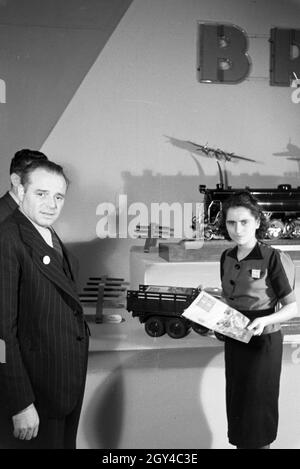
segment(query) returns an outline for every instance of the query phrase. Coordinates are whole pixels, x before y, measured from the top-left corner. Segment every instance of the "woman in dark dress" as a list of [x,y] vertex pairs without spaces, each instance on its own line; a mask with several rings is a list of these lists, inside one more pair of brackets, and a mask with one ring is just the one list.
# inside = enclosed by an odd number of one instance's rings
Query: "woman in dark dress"
[[276,439],[278,423],[278,402],[282,355],[282,335],[279,324],[297,315],[297,307],[294,290],[295,276],[294,264],[288,255],[260,241],[265,235],[267,224],[264,216],[255,198],[247,190],[236,193],[224,202],[222,209],[222,226],[225,236],[235,242],[236,246],[223,252],[220,264],[223,296],[227,303],[247,316],[252,321],[248,327],[254,334],[249,343],[244,343],[226,337],[225,342],[226,404],[228,427],[228,437],[230,443],[241,449],[266,449]]

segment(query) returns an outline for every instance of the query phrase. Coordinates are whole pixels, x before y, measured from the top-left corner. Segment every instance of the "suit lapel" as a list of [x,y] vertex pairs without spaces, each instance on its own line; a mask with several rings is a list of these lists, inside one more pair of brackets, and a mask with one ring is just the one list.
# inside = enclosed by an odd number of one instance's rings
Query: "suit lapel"
[[[67,277],[64,273],[58,256],[54,249],[49,246],[44,240],[43,238],[30,221],[20,212],[16,210],[14,217],[18,223],[22,240],[29,248],[32,259],[43,275],[49,279],[49,280],[74,299],[81,308],[81,304],[74,285]],[[72,266],[68,258],[69,265],[72,269]]]

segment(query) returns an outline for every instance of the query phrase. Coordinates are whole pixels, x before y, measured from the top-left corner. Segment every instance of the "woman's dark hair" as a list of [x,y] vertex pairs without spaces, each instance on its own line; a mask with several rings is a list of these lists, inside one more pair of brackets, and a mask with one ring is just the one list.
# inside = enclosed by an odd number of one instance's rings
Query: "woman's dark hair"
[[226,226],[226,218],[229,208],[243,207],[248,209],[255,218],[255,219],[260,220],[260,226],[256,231],[256,235],[257,239],[264,239],[268,228],[268,223],[266,217],[262,211],[260,207],[256,198],[247,190],[239,191],[234,193],[222,204],[221,217],[220,227],[220,231],[224,236],[226,240],[231,240],[228,234]]

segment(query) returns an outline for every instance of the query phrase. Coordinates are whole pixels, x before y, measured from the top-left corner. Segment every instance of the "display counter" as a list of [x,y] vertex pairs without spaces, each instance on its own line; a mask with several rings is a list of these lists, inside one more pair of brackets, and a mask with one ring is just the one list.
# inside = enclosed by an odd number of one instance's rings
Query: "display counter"
[[151,337],[147,335],[144,329],[144,325],[140,323],[139,318],[133,318],[131,314],[124,309],[120,310],[105,310],[106,315],[119,313],[122,318],[122,322],[115,324],[104,323],[100,324],[96,324],[94,320],[94,312],[92,308],[85,308],[86,316],[91,331],[90,346],[90,352],[105,351],[151,350],[158,349],[176,349],[185,348],[220,347],[220,341],[212,337],[205,337],[198,334],[191,329],[187,336],[180,339],[173,339],[166,334],[161,337]]

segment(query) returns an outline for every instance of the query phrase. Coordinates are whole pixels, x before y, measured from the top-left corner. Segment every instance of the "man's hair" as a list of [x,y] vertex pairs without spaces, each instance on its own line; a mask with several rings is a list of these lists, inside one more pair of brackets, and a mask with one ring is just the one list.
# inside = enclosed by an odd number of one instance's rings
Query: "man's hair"
[[256,220],[260,220],[260,226],[256,231],[256,235],[257,239],[264,239],[268,228],[268,223],[266,217],[260,207],[257,200],[250,192],[245,190],[234,192],[229,198],[227,198],[222,205],[220,232],[224,235],[225,239],[229,240],[231,239],[227,232],[226,223],[227,212],[231,208],[243,207],[249,210]]
[[62,176],[65,180],[67,188],[70,182],[64,172],[63,167],[47,159],[38,159],[33,161],[28,165],[24,169],[20,177],[21,184],[25,187],[29,184],[30,180],[30,175],[37,169],[43,169],[46,171]]
[[38,160],[42,160],[47,161],[48,159],[46,155],[40,151],[28,149],[23,149],[18,151],[17,151],[11,161],[10,168],[10,174],[15,173],[21,176],[22,173],[27,166],[34,161]]

